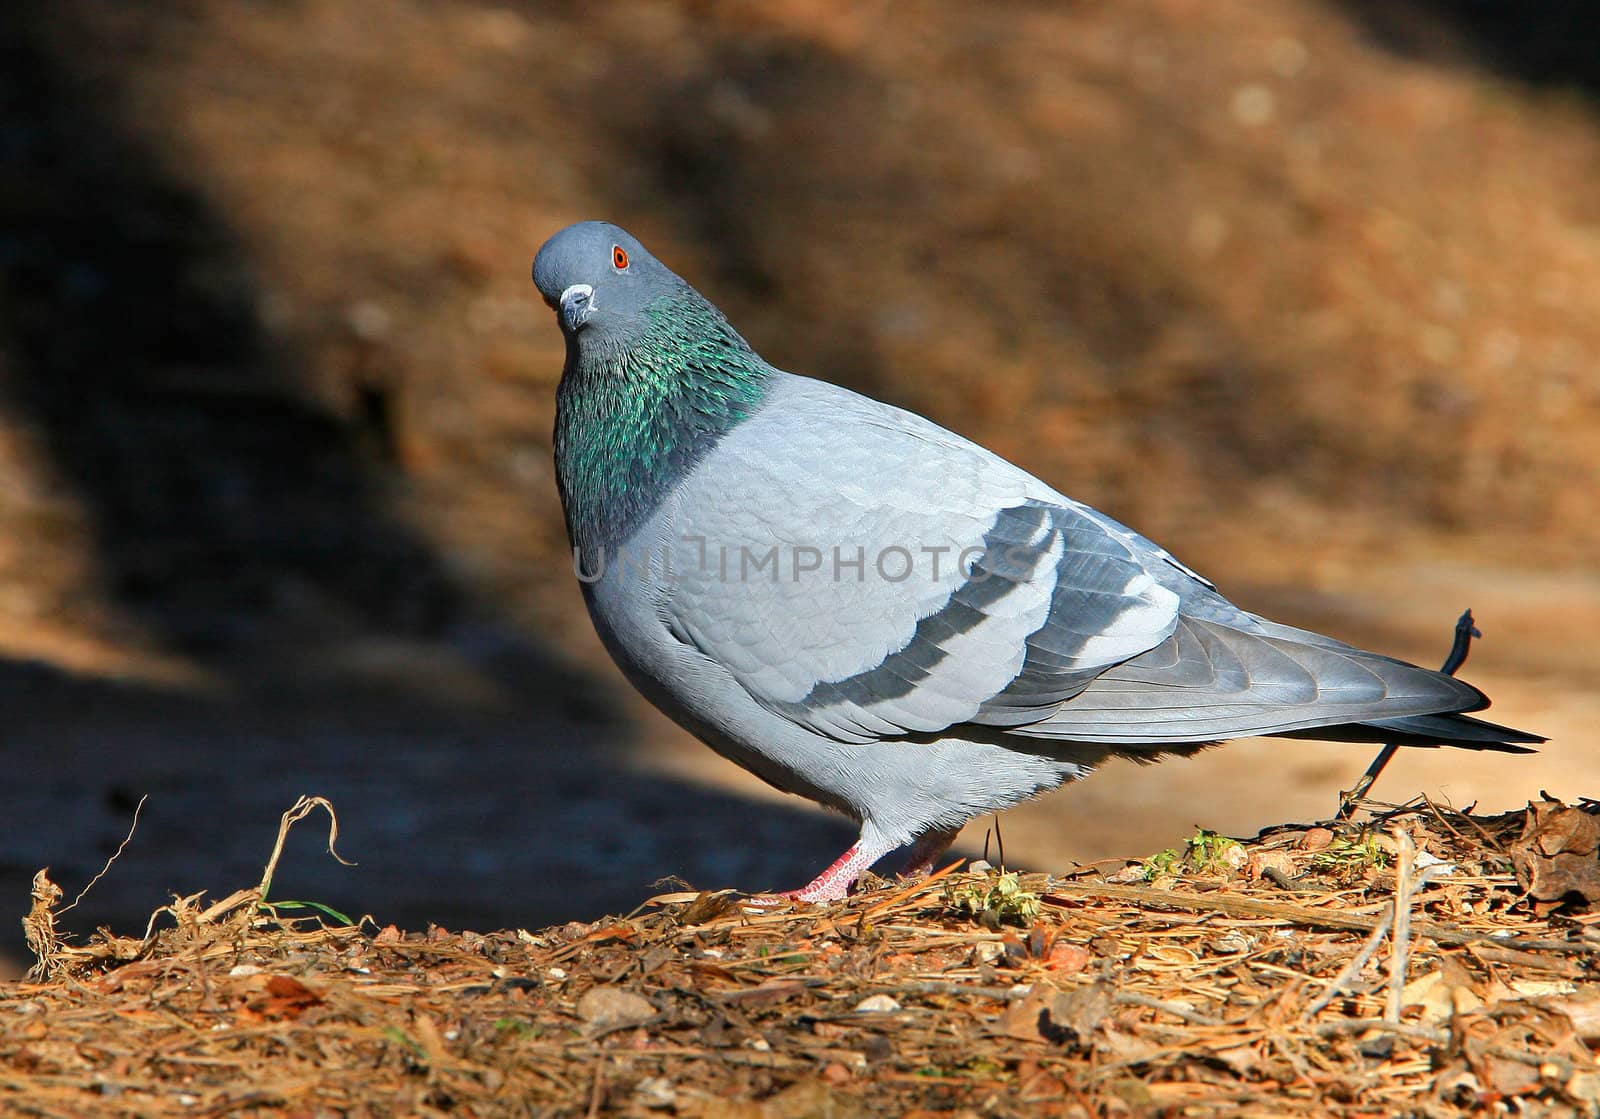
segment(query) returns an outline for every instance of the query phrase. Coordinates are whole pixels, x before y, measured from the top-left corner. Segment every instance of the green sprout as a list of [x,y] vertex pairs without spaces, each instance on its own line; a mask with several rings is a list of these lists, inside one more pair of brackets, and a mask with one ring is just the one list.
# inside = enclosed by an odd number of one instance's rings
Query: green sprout
[[1157,853],[1145,861],[1143,868],[1146,881],[1153,881],[1160,878],[1180,875],[1186,871],[1208,876],[1227,876],[1243,861],[1239,856],[1242,846],[1238,841],[1203,828],[1197,828],[1195,834],[1184,842],[1182,850],[1169,848]]
[[1024,928],[1040,913],[1040,895],[1024,889],[1016,872],[1001,872],[973,882],[971,878],[949,881],[945,888],[945,902],[957,909],[994,924],[1011,923]]
[[1312,854],[1310,864],[1314,869],[1352,878],[1357,877],[1370,869],[1383,869],[1391,863],[1391,854],[1380,843],[1375,833],[1365,832],[1356,839],[1337,837],[1327,847]]

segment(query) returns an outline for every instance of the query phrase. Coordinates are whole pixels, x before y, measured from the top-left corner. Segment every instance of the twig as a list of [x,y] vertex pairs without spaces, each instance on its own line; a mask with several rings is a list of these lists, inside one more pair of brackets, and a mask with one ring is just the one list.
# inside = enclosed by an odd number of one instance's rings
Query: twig
[[[1073,899],[1062,894],[1115,899],[1153,907],[1200,913],[1214,912],[1236,917],[1261,918],[1314,928],[1331,928],[1371,933],[1377,920],[1335,910],[1222,893],[1199,895],[1177,891],[1103,883],[1055,882],[1052,894],[1041,894],[1041,902],[1059,906],[1071,906]],[[1600,952],[1600,945],[1558,940],[1510,941],[1475,931],[1462,930],[1432,922],[1413,922],[1413,934],[1428,937],[1443,945],[1489,944],[1514,949],[1577,953]]]
[[1568,1078],[1576,1071],[1573,1063],[1553,1053],[1542,1054],[1518,1050],[1505,1046],[1493,1046],[1486,1051],[1488,1055],[1539,1068],[1549,1065],[1555,1068],[1559,1077],[1563,1079]]
[[1000,1001],[1015,1001],[1025,998],[1032,993],[1032,985],[1007,987],[972,985],[955,982],[931,980],[920,980],[887,986],[875,985],[885,991],[900,994],[956,996],[969,996]]
[[1275,866],[1268,865],[1262,868],[1262,876],[1286,891],[1292,893],[1306,893],[1315,892],[1300,886],[1281,869]]
[[202,990],[202,1004],[207,1010],[214,1011],[218,1009],[207,970],[204,952],[204,941],[194,908],[190,907],[184,910],[190,925],[191,943],[194,959],[191,968],[194,975],[198,976]]
[[1359,952],[1346,964],[1333,981],[1303,1013],[1302,1020],[1309,1021],[1325,1008],[1357,977],[1376,952],[1393,923],[1393,910],[1383,914]]
[[[1341,800],[1336,819],[1345,820],[1350,818],[1375,782],[1401,747],[1396,744],[1386,744],[1352,789],[1341,794]],[[1441,672],[1452,677],[1467,658],[1472,639],[1482,635],[1475,626],[1470,607],[1460,617],[1456,623],[1452,647],[1441,668]]]
[[1389,980],[1384,1019],[1397,1024],[1402,1009],[1410,943],[1410,898],[1415,851],[1414,843],[1408,830],[1397,825],[1391,831],[1398,845],[1391,954],[1389,962]]
[[586,1114],[588,1119],[592,1119],[599,1115],[604,1098],[604,1067],[605,1057],[603,1053],[596,1058],[591,1094]]
[[55,913],[57,917],[75,908],[94,885],[100,881],[123,852],[134,835],[142,808],[148,797],[148,793],[141,796],[135,808],[132,821],[126,835],[98,873],[93,876],[71,903]]
[[1157,1011],[1175,1016],[1190,1024],[1204,1026],[1219,1026],[1224,1024],[1222,1019],[1201,1013],[1176,1003],[1129,991],[1120,991],[1113,996],[1113,1003],[1120,1005],[1129,1005]]
[[862,914],[862,920],[866,920],[886,911],[916,895],[926,892],[964,865],[966,860],[959,858],[943,868],[933,872],[907,886],[883,901],[868,907]]
[[1357,1019],[1343,1019],[1316,1024],[1312,1031],[1319,1036],[1327,1036],[1345,1033],[1359,1033],[1375,1030],[1430,1043],[1436,1045],[1447,1045],[1451,1038],[1447,1032],[1412,1023],[1392,1022],[1383,1019],[1361,1018]]
[[[1073,1076],[1069,1074],[1064,1074],[1059,1079],[1066,1091],[1082,1111],[1086,1119],[1092,1119],[1096,1116],[1104,1114],[1104,1110],[1096,1107],[1077,1084]],[[1092,1048],[1091,1053],[1098,1050]]]

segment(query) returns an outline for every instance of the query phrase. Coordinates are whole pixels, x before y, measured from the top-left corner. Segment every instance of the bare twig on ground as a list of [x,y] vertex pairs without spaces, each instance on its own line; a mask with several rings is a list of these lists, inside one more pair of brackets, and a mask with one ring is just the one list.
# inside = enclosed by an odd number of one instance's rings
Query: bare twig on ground
[[1307,1008],[1302,1015],[1302,1020],[1311,1020],[1329,1005],[1355,981],[1376,952],[1393,923],[1394,913],[1391,909],[1383,915],[1357,954],[1349,960],[1331,984]]
[[1384,1019],[1396,1024],[1400,1018],[1409,957],[1411,922],[1411,897],[1415,852],[1415,845],[1410,833],[1404,826],[1397,825],[1391,830],[1398,847],[1397,856],[1388,989]]

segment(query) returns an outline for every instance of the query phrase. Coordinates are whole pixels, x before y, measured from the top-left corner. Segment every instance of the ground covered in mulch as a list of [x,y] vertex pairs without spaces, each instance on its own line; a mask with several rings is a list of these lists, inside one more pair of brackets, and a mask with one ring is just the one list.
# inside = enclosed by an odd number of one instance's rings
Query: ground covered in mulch
[[[954,865],[920,882],[872,881],[846,904],[754,907],[742,895],[675,890],[597,923],[486,933],[334,925],[335,916],[298,903],[268,901],[276,851],[261,884],[214,903],[195,895],[160,909],[142,937],[101,932],[78,944],[58,932],[60,892],[41,871],[26,932],[38,962],[29,981],[0,990],[0,1110],[17,1115],[671,1115],[776,1119],[854,1115],[1594,1115],[1600,1098],[1600,997],[1591,984],[1600,937],[1589,903],[1600,896],[1600,806],[1546,801],[1494,818],[1417,803],[1325,825],[1276,827],[1244,842],[1205,833],[1141,862],[1082,867],[1060,877]],[[316,806],[307,801],[285,816],[285,828]]]

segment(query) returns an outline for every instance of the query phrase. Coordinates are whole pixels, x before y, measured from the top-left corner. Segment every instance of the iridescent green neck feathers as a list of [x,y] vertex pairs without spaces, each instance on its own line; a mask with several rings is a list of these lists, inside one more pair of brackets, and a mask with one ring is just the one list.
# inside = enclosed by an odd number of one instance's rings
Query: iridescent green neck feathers
[[620,340],[584,331],[568,339],[568,357],[558,392],[555,437],[557,478],[572,542],[590,563],[595,549],[609,549],[627,540],[677,483],[730,430],[758,408],[774,370],[757,355],[714,307],[686,286],[659,297],[642,311],[639,327]]

